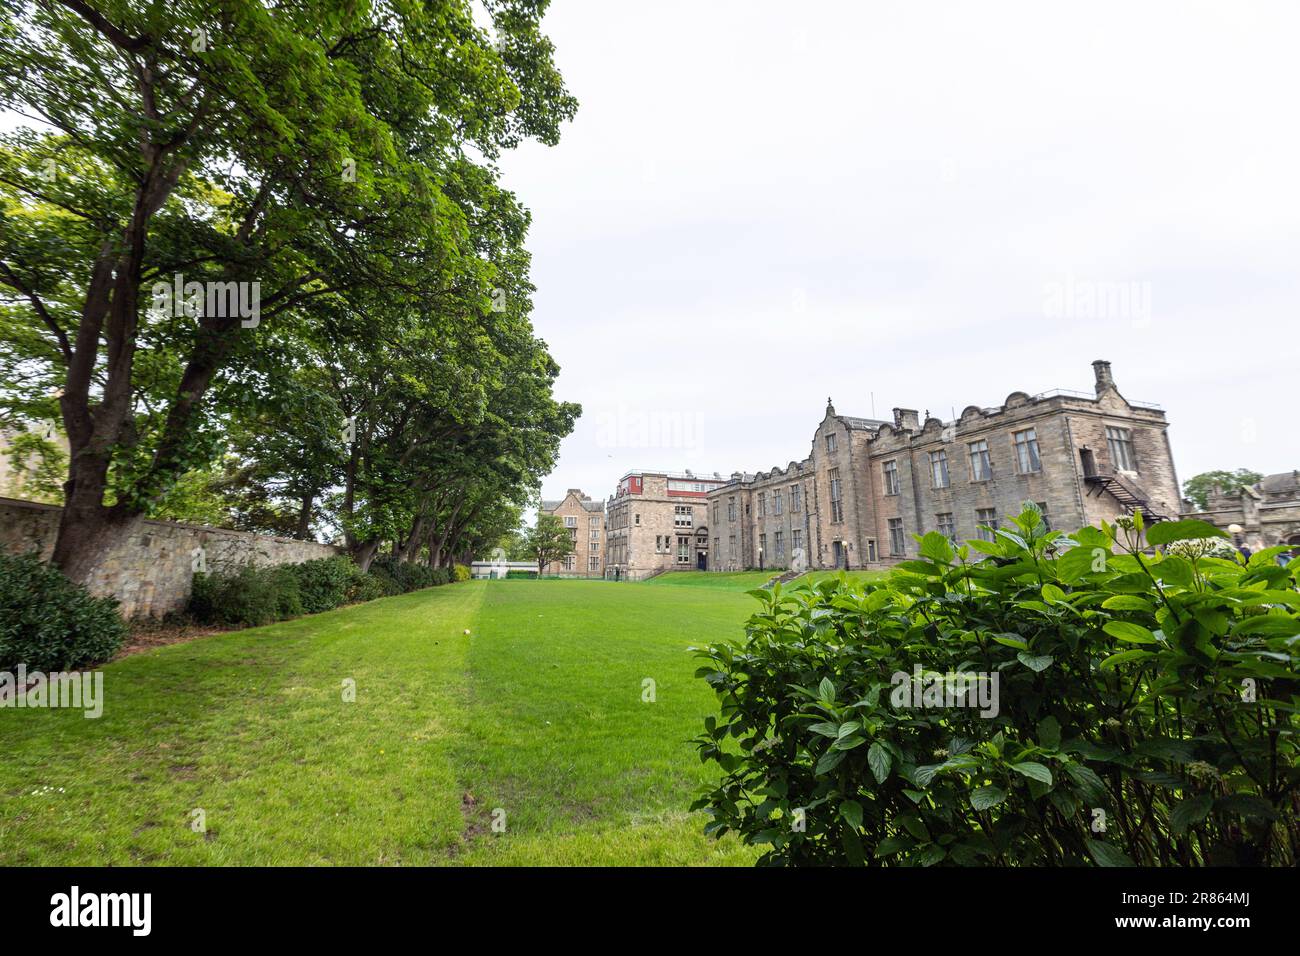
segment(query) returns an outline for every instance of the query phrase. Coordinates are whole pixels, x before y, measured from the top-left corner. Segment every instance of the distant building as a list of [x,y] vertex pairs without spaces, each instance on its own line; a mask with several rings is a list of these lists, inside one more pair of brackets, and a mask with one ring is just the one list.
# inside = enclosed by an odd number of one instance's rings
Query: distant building
[[707,494],[713,571],[789,567],[801,551],[808,568],[877,568],[918,555],[915,535],[936,531],[957,542],[991,535],[1028,500],[1037,503],[1051,526],[1070,530],[1141,510],[1152,521],[1178,516],[1180,497],[1164,412],[1158,406],[1127,401],[1116,388],[1108,361],[1096,361],[1094,394],[1058,390],[1035,395],[1015,391],[998,407],[967,406],[953,422],[921,416],[914,409],[894,408],[891,421],[838,415],[830,400],[806,458],[758,474],[736,473]]
[[605,577],[626,580],[639,580],[668,570],[706,570],[710,568],[707,498],[711,491],[725,483],[721,476],[701,477],[691,472],[679,473],[640,471],[626,474],[607,503],[607,521]]
[[1234,535],[1237,541],[1256,551],[1283,544],[1300,546],[1300,471],[1294,471],[1270,475],[1253,485],[1236,491],[1226,492],[1217,485],[1208,497],[1206,511],[1194,511],[1190,505],[1184,516],[1207,521],[1226,531],[1234,524],[1243,529]]
[[572,553],[560,561],[547,564],[542,574],[574,577],[602,577],[604,572],[604,507],[601,502],[593,500],[579,489],[568,489],[564,498],[556,501],[541,501],[541,512],[559,517],[570,532],[574,547]]

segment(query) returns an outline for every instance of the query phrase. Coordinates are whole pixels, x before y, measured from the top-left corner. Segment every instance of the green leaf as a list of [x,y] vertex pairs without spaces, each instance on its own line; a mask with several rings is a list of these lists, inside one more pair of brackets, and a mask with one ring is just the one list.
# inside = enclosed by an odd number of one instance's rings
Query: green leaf
[[1210,538],[1229,538],[1228,534],[1215,526],[1199,519],[1186,519],[1177,521],[1157,523],[1146,530],[1146,542],[1153,546],[1164,545],[1175,541]]
[[868,751],[868,764],[877,782],[882,783],[889,777],[892,766],[892,760],[888,751],[878,742],[873,742]]
[[1134,595],[1115,595],[1105,599],[1100,606],[1109,610],[1126,610],[1153,613],[1154,609],[1153,605],[1145,599]]
[[1024,651],[1017,654],[1017,659],[1027,667],[1036,672],[1042,672],[1053,663],[1054,659],[1053,655],[1032,655]]
[[836,687],[829,678],[825,677],[819,682],[818,695],[820,700],[826,703],[834,703],[836,699]]
[[1010,765],[1010,769],[1024,776],[1050,786],[1054,783],[1050,769],[1044,765],[1033,761],[1026,761]]
[[1061,732],[1059,723],[1055,717],[1049,715],[1038,722],[1037,729],[1038,743],[1043,747],[1050,750],[1055,750],[1060,746]]
[[973,808],[978,811],[986,810],[1003,802],[1006,797],[1006,792],[997,786],[983,786],[971,792],[971,803]]
[[1086,848],[1098,866],[1107,867],[1131,867],[1136,865],[1132,859],[1120,849],[1111,844],[1096,839],[1085,839]]
[[1108,670],[1112,669],[1118,665],[1133,660],[1151,658],[1155,656],[1153,652],[1138,649],[1134,649],[1117,653],[1106,658],[1099,665],[1099,670]]
[[830,749],[819,759],[814,769],[814,774],[820,776],[828,773],[839,765],[846,756],[846,752],[842,750]]
[[1155,636],[1148,628],[1128,621],[1107,621],[1103,627],[1104,632],[1122,641],[1139,644],[1152,644],[1157,643]]
[[839,728],[839,724],[832,721],[815,723],[808,728],[811,732],[834,739],[838,738]]
[[859,829],[862,827],[863,819],[863,810],[861,804],[854,800],[843,800],[839,806],[839,814],[853,827]]
[[1182,800],[1174,808],[1170,814],[1170,825],[1173,832],[1178,835],[1184,834],[1190,826],[1194,826],[1203,820],[1209,812],[1213,803],[1213,795],[1206,793],[1202,793]]

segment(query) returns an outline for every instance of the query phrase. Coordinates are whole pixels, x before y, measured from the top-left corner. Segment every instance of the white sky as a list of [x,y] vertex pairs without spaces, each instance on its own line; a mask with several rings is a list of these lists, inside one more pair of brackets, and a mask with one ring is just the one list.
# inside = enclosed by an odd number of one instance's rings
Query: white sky
[[[1300,372],[1300,117],[1295,98],[1300,86],[1300,5],[1256,2],[841,2],[555,0],[544,24],[580,111],[555,149],[529,144],[502,161],[507,183],[532,211],[536,326],[562,367],[557,393],[586,410],[543,492],[557,498],[570,486],[604,498],[627,469],[757,470],[804,457],[829,394],[843,415],[879,416],[900,405],[948,417],[968,404],[997,405],[1013,390],[1092,389],[1091,359],[1108,358],[1124,395],[1166,406],[1180,480],[1212,468],[1250,467],[1266,473],[1300,467],[1294,419]],[[1109,289],[1125,296],[1090,306],[1087,295]]]

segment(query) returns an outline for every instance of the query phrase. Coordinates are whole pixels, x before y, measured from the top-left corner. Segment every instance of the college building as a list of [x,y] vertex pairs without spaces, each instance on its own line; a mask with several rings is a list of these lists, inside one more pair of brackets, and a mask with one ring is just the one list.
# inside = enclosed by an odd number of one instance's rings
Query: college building
[[620,580],[640,580],[664,571],[679,570],[708,570],[712,565],[709,554],[709,536],[707,499],[711,492],[725,483],[719,472],[706,479],[688,471],[683,473],[636,471],[625,474],[606,504],[606,544],[605,577]]
[[1115,384],[1109,361],[1096,361],[1092,394],[1060,390],[1031,395],[1017,390],[996,407],[967,406],[952,422],[896,407],[890,420],[839,415],[829,400],[806,457],[766,471],[732,474],[729,481],[712,483],[706,497],[705,515],[694,520],[697,534],[708,537],[707,546],[695,545],[710,569],[722,571],[766,568],[879,568],[918,555],[914,537],[934,530],[958,542],[971,538],[987,538],[1026,501],[1036,502],[1050,525],[1068,530],[1141,511],[1154,521],[1179,516],[1181,501],[1164,411],[1158,406],[1126,399]]
[[604,573],[605,514],[603,503],[593,500],[579,489],[568,489],[564,498],[556,501],[541,501],[540,512],[557,516],[569,531],[573,544],[573,551],[560,561],[547,564],[541,573],[565,577],[601,577]]

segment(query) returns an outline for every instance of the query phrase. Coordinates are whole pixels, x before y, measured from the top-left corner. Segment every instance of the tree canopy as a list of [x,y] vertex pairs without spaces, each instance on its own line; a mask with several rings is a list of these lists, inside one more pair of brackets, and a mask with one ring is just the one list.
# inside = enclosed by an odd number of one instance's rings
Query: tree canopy
[[552,145],[574,110],[540,26],[546,0],[398,0],[394,2],[226,0],[214,5],[106,0],[20,0],[0,11],[0,106],[32,120],[0,141],[0,425],[59,419],[71,449],[55,561],[73,580],[85,579],[101,553],[143,516],[185,509],[199,473],[230,502],[231,521],[306,536],[315,528],[336,529],[366,563],[383,541],[436,562],[475,539],[493,540],[512,526],[580,410],[551,395],[558,367],[532,331],[526,211],[500,183],[495,159],[528,138]]
[[1220,486],[1225,493],[1233,494],[1262,480],[1262,474],[1243,468],[1239,468],[1234,471],[1222,470],[1214,470],[1198,474],[1184,483],[1184,495],[1196,504],[1201,511],[1208,507],[1208,499],[1215,486]]

